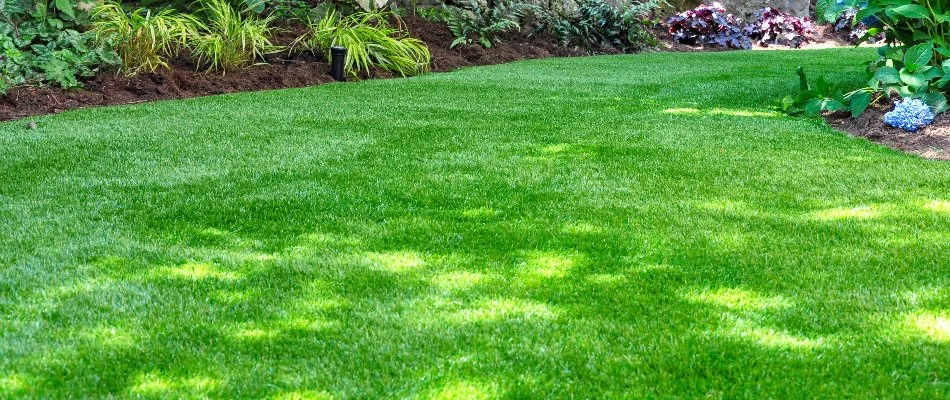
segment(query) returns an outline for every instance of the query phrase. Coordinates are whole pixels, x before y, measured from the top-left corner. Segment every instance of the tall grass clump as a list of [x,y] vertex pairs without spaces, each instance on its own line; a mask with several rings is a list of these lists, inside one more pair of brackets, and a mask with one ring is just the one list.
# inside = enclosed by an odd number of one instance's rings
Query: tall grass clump
[[91,13],[92,26],[99,42],[113,45],[121,60],[121,71],[128,75],[132,75],[142,72],[153,72],[160,68],[168,68],[167,57],[174,55],[188,44],[189,40],[197,36],[197,27],[199,23],[192,15],[180,14],[172,10],[153,11],[145,8],[140,8],[127,12],[119,2],[108,1],[95,6]]
[[237,10],[225,0],[201,0],[198,12],[202,19],[198,26],[199,33],[191,42],[192,51],[199,66],[209,70],[222,71],[243,68],[251,65],[258,60],[263,62],[264,55],[278,51],[280,47],[273,44],[270,39],[274,32],[271,25],[274,20],[274,16],[259,17],[249,9]]
[[[352,76],[362,72],[369,73],[374,66],[401,76],[410,76],[422,74],[429,71],[431,56],[429,49],[421,40],[410,37],[400,20],[394,14],[379,11],[359,12],[346,16],[340,16],[336,11],[331,11],[316,24],[311,26],[311,31],[297,41],[313,52],[322,52],[329,58],[330,47],[341,46],[347,48],[344,70]],[[395,20],[395,25],[389,23],[390,19]]]

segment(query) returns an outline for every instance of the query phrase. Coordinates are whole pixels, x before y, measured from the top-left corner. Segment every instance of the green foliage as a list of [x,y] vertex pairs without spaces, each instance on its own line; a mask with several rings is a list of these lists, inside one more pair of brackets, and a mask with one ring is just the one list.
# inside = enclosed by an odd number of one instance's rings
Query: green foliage
[[869,71],[874,74],[869,82],[868,89],[876,93],[883,93],[888,99],[895,95],[903,98],[919,98],[931,107],[935,115],[948,110],[946,94],[942,93],[950,82],[950,60],[944,60],[940,66],[931,65],[935,56],[932,42],[924,42],[909,48],[905,51],[895,47],[885,46],[878,49],[880,59],[869,66]]
[[166,57],[174,54],[187,45],[189,41],[197,36],[197,21],[190,15],[177,13],[171,10],[155,12],[141,7],[127,13],[119,3],[109,1],[97,5],[92,12],[92,25],[100,41],[114,44],[122,63],[122,69],[128,76],[142,71],[153,72],[161,67],[168,67]]
[[92,3],[69,0],[0,0],[0,93],[5,93],[11,86],[56,84],[64,88],[81,86],[80,78],[94,75],[101,66],[116,63],[116,56],[107,43],[97,43],[93,33],[82,31],[89,19],[88,10],[92,7]]
[[529,10],[533,10],[538,7],[524,3],[509,1],[501,1],[493,7],[482,7],[477,0],[464,0],[461,7],[447,5],[443,5],[444,14],[439,15],[452,32],[456,38],[449,47],[454,48],[460,45],[468,45],[476,43],[485,48],[489,48],[501,41],[498,35],[508,31],[516,31],[521,29],[520,21]]
[[644,22],[661,6],[662,0],[652,0],[640,3],[623,3],[619,6],[614,6],[604,0],[582,0],[576,12],[569,15],[564,15],[547,12],[540,16],[541,25],[540,29],[545,30],[559,38],[563,44],[581,46],[591,54],[599,50],[638,51],[658,45],[657,39],[648,31]]
[[[802,67],[798,67],[797,72],[799,78],[800,92],[794,97],[786,97],[783,101],[783,110],[790,114],[797,114],[818,115],[826,111],[831,112],[848,110],[855,116],[859,116],[866,108],[870,102],[865,100],[869,100],[868,93],[862,90],[844,94],[842,90],[827,82],[823,76],[819,76],[813,85],[809,83]],[[850,106],[854,99],[854,108]]]
[[815,9],[821,12],[819,17],[833,22],[836,17],[851,7],[858,7],[859,9],[854,19],[856,23],[869,17],[878,21],[878,26],[870,29],[861,40],[866,40],[884,31],[886,43],[893,45],[898,45],[908,48],[921,43],[932,42],[935,50],[934,61],[937,66],[950,56],[950,2],[943,0],[846,0],[840,4],[835,0],[819,0]]
[[[344,68],[347,73],[354,76],[360,71],[368,73],[371,67],[377,67],[404,76],[418,75],[428,72],[431,56],[428,47],[420,40],[410,37],[399,19],[390,13],[378,11],[368,12],[358,12],[342,18],[337,12],[331,11],[312,28],[309,33],[296,41],[310,50],[316,52],[322,52],[329,58],[330,47],[341,46],[348,49]],[[391,17],[397,21],[397,27],[388,22]]]
[[199,14],[202,20],[196,24],[198,33],[191,41],[191,47],[199,65],[211,70],[225,71],[249,66],[258,60],[263,61],[264,55],[278,51],[280,47],[273,45],[270,39],[273,33],[272,24],[274,17],[257,18],[252,9],[239,11],[230,5],[227,0],[201,0]]
[[[871,0],[866,2],[858,0],[848,0],[839,4],[837,0],[819,0],[816,9],[822,19],[832,21],[850,8],[861,6],[854,18],[855,24],[868,19],[876,22],[859,41],[867,41],[884,31],[886,44],[878,49],[879,58],[868,65],[869,82],[867,87],[855,91],[844,97],[848,101],[853,116],[859,116],[869,104],[896,96],[903,98],[918,98],[925,102],[936,115],[948,109],[947,98],[944,92],[950,79],[950,45],[947,40],[950,36],[950,3],[938,0]],[[833,111],[840,106],[834,102],[842,99],[823,97],[828,93],[820,93],[813,90],[802,90],[793,101],[786,101],[787,108],[794,110],[803,108],[807,112]]]
[[80,111],[39,118],[39,130],[24,131],[25,121],[1,124],[0,223],[1,399],[354,399],[428,398],[547,399],[949,399],[950,384],[950,165],[901,154],[817,124],[761,111],[776,95],[765,80],[777,66],[819,62],[808,71],[834,82],[860,84],[860,67],[873,49],[648,54],[643,56],[536,60],[401,80],[385,80]]

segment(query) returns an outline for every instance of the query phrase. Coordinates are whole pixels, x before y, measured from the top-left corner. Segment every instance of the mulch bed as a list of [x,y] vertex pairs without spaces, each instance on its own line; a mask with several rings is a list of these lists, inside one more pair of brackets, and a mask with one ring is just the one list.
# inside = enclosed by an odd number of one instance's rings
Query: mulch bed
[[927,127],[916,132],[909,132],[889,126],[883,122],[883,115],[891,109],[886,105],[876,105],[869,109],[857,119],[852,118],[846,113],[835,113],[826,115],[826,120],[835,128],[898,150],[918,155],[924,158],[942,160],[950,160],[950,118],[947,113],[937,116],[932,124]]
[[[172,60],[170,69],[128,77],[107,72],[84,82],[85,89],[71,89],[26,87],[16,88],[0,98],[0,121],[61,112],[67,110],[107,105],[132,104],[155,100],[187,98],[218,94],[273,89],[311,86],[332,82],[327,61],[321,56],[304,52],[284,53],[269,56],[266,64],[229,72],[225,74],[196,71],[195,65],[184,59]],[[454,49],[448,49],[454,37],[445,25],[409,16],[405,21],[412,35],[428,44],[433,57],[432,70],[438,72],[451,71],[462,67],[497,64],[518,60],[558,56],[578,56],[586,54],[582,50],[559,47],[554,39],[538,36],[509,35],[500,43],[487,50],[479,46],[465,46]],[[303,32],[300,28],[288,28],[282,36],[275,39],[278,44],[288,45]],[[387,73],[376,72],[362,78],[381,78],[390,77]]]
[[[164,99],[177,99],[236,92],[312,86],[332,82],[327,61],[321,56],[304,52],[284,53],[268,56],[268,63],[222,74],[196,71],[195,65],[184,59],[172,60],[170,69],[128,77],[111,73],[103,73],[85,82],[85,89],[71,89],[23,87],[14,89],[6,96],[0,97],[0,121],[57,113],[67,110],[108,105],[131,104]],[[451,71],[462,67],[497,64],[526,59],[587,55],[582,49],[560,47],[555,39],[542,36],[506,35],[502,42],[487,50],[477,45],[448,49],[454,37],[445,24],[409,17],[404,20],[411,34],[428,44],[433,57],[432,70],[436,72]],[[950,160],[950,117],[939,115],[932,125],[916,133],[906,132],[884,124],[882,118],[887,109],[883,106],[874,106],[856,120],[841,114],[826,115],[828,122],[836,128],[896,149],[932,159]],[[823,31],[808,49],[845,44],[831,32]],[[666,39],[665,51],[723,51],[714,47],[706,48],[675,44]],[[299,27],[288,27],[275,42],[288,45],[304,31]],[[391,77],[378,71],[362,78],[366,79]]]

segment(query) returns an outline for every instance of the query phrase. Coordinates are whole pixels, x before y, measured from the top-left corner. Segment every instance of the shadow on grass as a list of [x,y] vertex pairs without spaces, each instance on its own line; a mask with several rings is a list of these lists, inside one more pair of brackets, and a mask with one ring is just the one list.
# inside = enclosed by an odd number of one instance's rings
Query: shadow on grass
[[[506,202],[492,192],[506,183],[505,177],[484,180],[464,199],[447,190],[393,193],[362,176],[300,197],[269,194],[268,179],[236,185],[226,180],[151,190],[153,198],[127,206],[129,231],[140,233],[115,250],[88,258],[83,275],[37,288],[36,304],[6,305],[7,350],[6,376],[0,388],[6,395],[190,397],[370,397],[391,395],[433,397],[536,397],[586,394],[736,397],[753,393],[779,396],[908,393],[937,397],[950,391],[945,369],[950,351],[946,252],[948,229],[945,199],[856,206],[831,198],[804,208],[769,209],[734,200],[723,191],[674,206],[611,201],[611,195],[579,197],[566,190],[527,190]],[[535,154],[564,154],[568,148],[546,146]]]

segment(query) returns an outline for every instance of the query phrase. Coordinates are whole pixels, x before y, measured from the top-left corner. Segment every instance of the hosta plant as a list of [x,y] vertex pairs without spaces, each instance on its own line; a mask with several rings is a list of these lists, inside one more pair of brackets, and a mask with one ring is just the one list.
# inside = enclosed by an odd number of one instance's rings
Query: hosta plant
[[743,25],[739,19],[731,14],[728,14],[721,4],[715,2],[709,5],[701,5],[693,9],[675,14],[666,20],[669,33],[675,42],[696,45],[717,45],[723,47],[741,49],[751,49],[751,27]]

